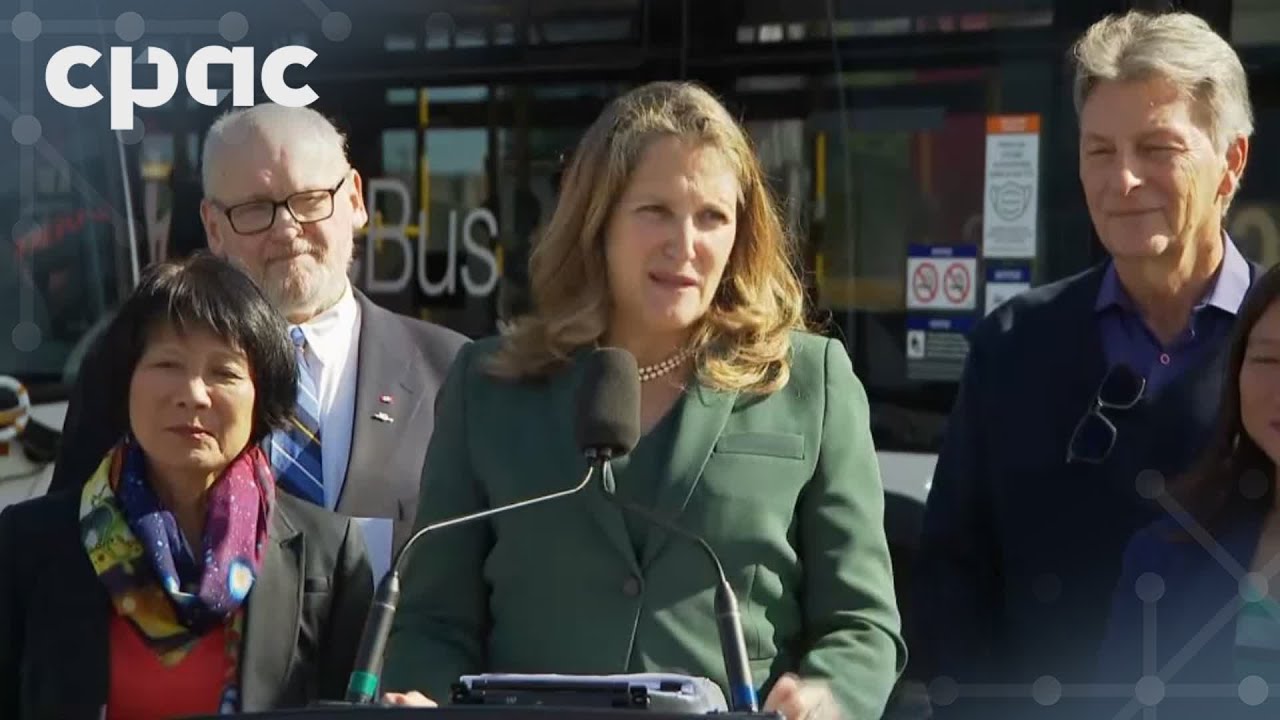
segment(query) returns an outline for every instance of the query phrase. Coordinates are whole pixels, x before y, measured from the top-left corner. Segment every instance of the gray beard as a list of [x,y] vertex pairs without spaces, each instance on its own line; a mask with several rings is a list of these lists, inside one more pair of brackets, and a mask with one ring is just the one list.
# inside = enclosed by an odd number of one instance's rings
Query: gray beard
[[325,284],[309,296],[304,298],[296,297],[281,286],[267,288],[265,292],[269,301],[283,317],[288,318],[293,315],[305,313],[308,320],[336,304],[346,289],[346,278],[335,278],[330,275],[325,277]]

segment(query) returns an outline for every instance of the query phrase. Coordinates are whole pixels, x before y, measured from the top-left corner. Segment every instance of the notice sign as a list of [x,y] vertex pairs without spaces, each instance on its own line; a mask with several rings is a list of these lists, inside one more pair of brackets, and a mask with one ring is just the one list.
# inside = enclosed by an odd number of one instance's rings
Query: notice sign
[[974,324],[972,315],[948,317],[932,317],[925,315],[908,315],[906,339],[907,376],[910,381],[925,382],[952,382],[960,379],[969,348],[967,334]]
[[906,284],[906,308],[912,309],[955,310],[971,310],[975,308],[975,294],[977,263],[977,250],[975,246],[939,246],[911,245],[908,249]]
[[1040,115],[1001,115],[988,117],[984,187],[983,236],[983,256],[991,258],[1034,258],[1036,254],[1040,126]]
[[1030,288],[1030,269],[1026,267],[1006,267],[1004,268],[988,268],[985,289],[985,314],[989,314],[1010,298]]

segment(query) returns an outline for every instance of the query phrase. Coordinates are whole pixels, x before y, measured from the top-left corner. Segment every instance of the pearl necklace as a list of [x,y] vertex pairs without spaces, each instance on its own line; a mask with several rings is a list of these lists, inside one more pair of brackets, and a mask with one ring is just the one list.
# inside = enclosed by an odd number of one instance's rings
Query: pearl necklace
[[655,364],[639,368],[639,378],[642,383],[650,381],[668,374],[680,366],[692,355],[692,350],[685,348],[674,355]]

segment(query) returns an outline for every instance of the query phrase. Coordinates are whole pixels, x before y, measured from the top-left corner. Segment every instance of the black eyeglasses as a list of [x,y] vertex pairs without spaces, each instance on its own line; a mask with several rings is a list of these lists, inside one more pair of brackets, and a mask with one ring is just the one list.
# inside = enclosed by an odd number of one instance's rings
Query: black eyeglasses
[[1117,429],[1113,422],[1102,413],[1107,410],[1114,411],[1129,410],[1138,404],[1145,390],[1146,379],[1127,365],[1119,364],[1109,369],[1098,389],[1093,405],[1078,423],[1072,435],[1067,452],[1067,462],[1102,463],[1108,456],[1116,443]]
[[275,220],[277,208],[284,207],[298,224],[324,221],[333,215],[335,208],[335,195],[343,185],[349,173],[345,173],[336,185],[329,189],[305,190],[290,195],[281,201],[255,200],[224,208],[224,212],[235,232],[244,235],[261,233],[271,228]]

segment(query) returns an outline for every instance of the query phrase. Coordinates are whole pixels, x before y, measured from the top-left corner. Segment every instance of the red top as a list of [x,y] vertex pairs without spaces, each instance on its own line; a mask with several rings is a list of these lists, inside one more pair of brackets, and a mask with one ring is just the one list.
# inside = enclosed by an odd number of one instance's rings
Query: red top
[[146,645],[139,631],[122,616],[113,612],[109,629],[109,657],[110,677],[105,720],[166,720],[174,717],[217,714],[231,660],[226,653],[226,628],[222,625],[203,636],[179,663],[171,667],[165,666],[156,652]]

